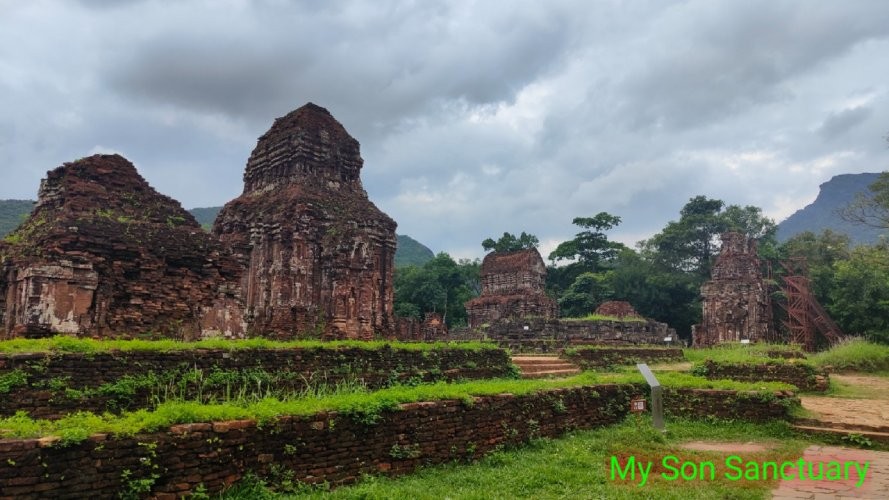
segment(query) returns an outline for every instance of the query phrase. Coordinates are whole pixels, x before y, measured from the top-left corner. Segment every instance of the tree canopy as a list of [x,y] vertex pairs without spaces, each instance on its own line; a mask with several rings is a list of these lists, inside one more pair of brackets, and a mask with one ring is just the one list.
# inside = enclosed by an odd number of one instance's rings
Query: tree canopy
[[526,249],[537,248],[539,241],[535,235],[522,232],[518,237],[505,231],[502,236],[496,241],[491,238],[488,238],[482,241],[482,245],[485,251],[506,252],[516,251]]

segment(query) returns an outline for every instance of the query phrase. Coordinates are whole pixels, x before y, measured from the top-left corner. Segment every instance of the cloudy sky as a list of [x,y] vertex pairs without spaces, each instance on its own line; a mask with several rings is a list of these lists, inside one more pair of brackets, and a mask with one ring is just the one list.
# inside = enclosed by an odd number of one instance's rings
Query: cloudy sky
[[363,182],[373,201],[399,222],[399,233],[410,235],[434,249],[462,257],[482,256],[480,240],[506,231],[538,234],[544,251],[575,233],[571,218],[608,211],[624,219],[611,236],[630,245],[660,230],[692,196],[703,194],[737,204],[754,204],[779,221],[815,199],[819,184],[838,174],[889,170],[889,3],[883,0],[595,1],[480,1],[92,0],[0,0],[0,198],[35,198],[40,179],[54,166],[96,152],[119,152],[131,160],[153,187],[191,207],[221,205],[241,193],[243,167],[257,139],[276,118],[309,101],[325,106],[362,144]]

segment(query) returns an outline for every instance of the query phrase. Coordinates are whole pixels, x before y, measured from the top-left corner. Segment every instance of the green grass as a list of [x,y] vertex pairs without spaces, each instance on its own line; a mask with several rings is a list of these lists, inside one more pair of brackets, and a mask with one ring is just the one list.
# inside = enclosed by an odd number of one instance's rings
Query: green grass
[[172,351],[202,349],[221,349],[230,350],[253,349],[333,349],[356,348],[370,350],[387,348],[420,351],[428,351],[440,349],[463,349],[470,350],[497,349],[497,345],[480,342],[436,342],[432,343],[383,341],[329,341],[311,340],[279,341],[257,338],[239,340],[211,339],[189,342],[170,340],[99,340],[66,336],[57,336],[44,339],[16,339],[0,341],[0,353],[47,353],[62,352],[95,353],[113,351]]
[[563,321],[608,321],[617,322],[640,323],[645,323],[648,321],[643,318],[628,316],[623,318],[615,316],[604,315],[592,313],[582,317],[577,317],[559,318]]
[[[796,386],[780,382],[746,382],[723,379],[711,380],[685,372],[674,371],[658,372],[656,376],[661,385],[668,388],[714,389],[744,391],[765,391],[769,392],[782,391],[796,391]],[[598,373],[596,379],[601,383],[637,383],[644,384],[645,380],[636,368],[625,367],[619,370],[606,373]]]
[[[399,404],[421,401],[460,400],[472,405],[473,397],[509,393],[516,395],[528,394],[549,389],[617,383],[642,383],[641,375],[629,372],[605,374],[586,372],[569,378],[528,380],[498,379],[453,383],[442,382],[415,386],[396,386],[372,392],[356,385],[350,385],[341,390],[304,392],[295,394],[293,398],[276,398],[250,399],[210,404],[193,401],[172,400],[160,402],[152,411],[144,409],[115,415],[111,414],[96,415],[89,412],[79,412],[54,421],[33,419],[23,412],[11,417],[0,419],[0,438],[25,438],[57,436],[67,443],[80,441],[95,433],[109,433],[117,435],[131,435],[141,432],[149,432],[182,423],[205,422],[244,419],[253,419],[265,424],[282,415],[304,416],[326,411],[337,411],[365,422],[374,422],[382,411],[395,409]],[[763,391],[784,390],[792,386],[776,383],[747,383],[721,380],[711,381],[681,373],[671,373],[658,376],[665,387],[684,387]]]
[[[880,399],[885,393],[885,389],[879,389],[871,387],[863,387],[848,383],[844,381],[837,380],[835,377],[831,377],[829,388],[824,394],[826,396],[839,398],[858,399]],[[887,381],[887,387],[889,387],[889,381]]]
[[681,449],[678,444],[691,440],[746,442],[764,442],[774,446],[771,451],[739,454],[746,460],[796,460],[807,444],[784,423],[759,424],[670,420],[665,434],[652,430],[649,420],[630,417],[621,424],[593,430],[576,432],[557,439],[538,439],[519,449],[496,451],[469,465],[454,463],[425,468],[411,475],[394,478],[367,476],[357,485],[339,488],[331,492],[314,491],[304,486],[289,484],[291,490],[304,490],[299,494],[276,496],[256,480],[237,486],[222,496],[227,499],[256,498],[411,499],[486,499],[531,498],[537,499],[594,498],[624,499],[647,498],[688,500],[721,498],[744,499],[763,499],[776,482],[742,481],[727,481],[719,475],[716,481],[666,481],[655,468],[645,486],[610,478],[610,457],[634,455],[638,460],[651,460],[659,464],[663,457],[670,455],[693,461],[709,460],[722,464],[728,452],[700,452]]
[[819,368],[831,367],[835,371],[882,372],[889,371],[889,346],[869,342],[862,339],[857,338],[844,341],[826,351],[815,354],[810,359]]
[[800,352],[799,347],[780,344],[757,343],[748,345],[736,344],[724,344],[708,348],[688,348],[683,350],[686,359],[693,362],[702,362],[708,360],[719,362],[738,363],[760,363],[764,362],[787,363],[802,363],[807,361],[802,359],[771,358],[766,354],[770,351],[790,352],[795,351]]

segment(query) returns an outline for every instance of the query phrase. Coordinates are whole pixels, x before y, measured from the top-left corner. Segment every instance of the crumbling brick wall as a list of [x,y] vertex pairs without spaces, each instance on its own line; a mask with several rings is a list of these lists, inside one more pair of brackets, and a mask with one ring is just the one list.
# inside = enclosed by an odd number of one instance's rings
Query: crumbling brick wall
[[704,284],[701,289],[703,312],[702,323],[693,327],[693,345],[698,346],[707,346],[725,342],[738,342],[745,339],[754,342],[768,339],[771,333],[771,307],[768,287],[762,277],[761,264],[757,255],[756,242],[740,233],[729,232],[722,235],[722,249],[712,270],[712,279]]
[[558,307],[555,301],[544,293],[546,268],[542,258],[537,250],[533,248],[511,252],[492,252],[484,258],[481,268],[481,279],[482,291],[480,296],[469,301],[465,304],[469,318],[469,328],[476,328],[505,319],[520,318],[531,316],[546,318],[558,317]]

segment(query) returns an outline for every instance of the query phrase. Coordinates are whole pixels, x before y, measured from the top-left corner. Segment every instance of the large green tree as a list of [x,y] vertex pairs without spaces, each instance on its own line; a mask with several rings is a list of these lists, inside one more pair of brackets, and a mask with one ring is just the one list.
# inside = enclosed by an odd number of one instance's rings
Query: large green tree
[[766,248],[774,247],[775,222],[762,215],[761,209],[753,206],[742,207],[735,205],[726,206],[722,200],[708,198],[704,196],[695,196],[681,209],[679,221],[670,221],[663,230],[641,245],[645,253],[663,269],[696,274],[702,280],[709,278],[712,265],[720,247],[719,235],[727,231],[736,231],[744,233],[749,237],[760,239]]
[[426,312],[439,312],[448,326],[452,327],[465,325],[467,321],[467,314],[464,306],[465,302],[478,295],[479,261],[462,260],[458,264],[446,253],[442,252],[422,266],[412,265],[396,269],[394,275],[394,309],[397,316],[421,319]]
[[864,246],[855,248],[847,260],[840,260],[834,263],[835,275],[835,286],[830,292],[832,302],[827,308],[830,314],[847,334],[863,335],[874,341],[889,343],[889,246],[882,244],[871,247]]
[[[572,317],[583,316],[592,312],[597,305],[611,296],[605,275],[619,252],[626,247],[620,243],[609,241],[605,232],[615,227],[621,222],[621,218],[603,211],[592,217],[577,217],[571,222],[582,229],[574,238],[559,244],[548,257],[554,264],[548,267],[547,286],[548,292],[558,300],[562,316]],[[563,265],[555,265],[559,261]]]

